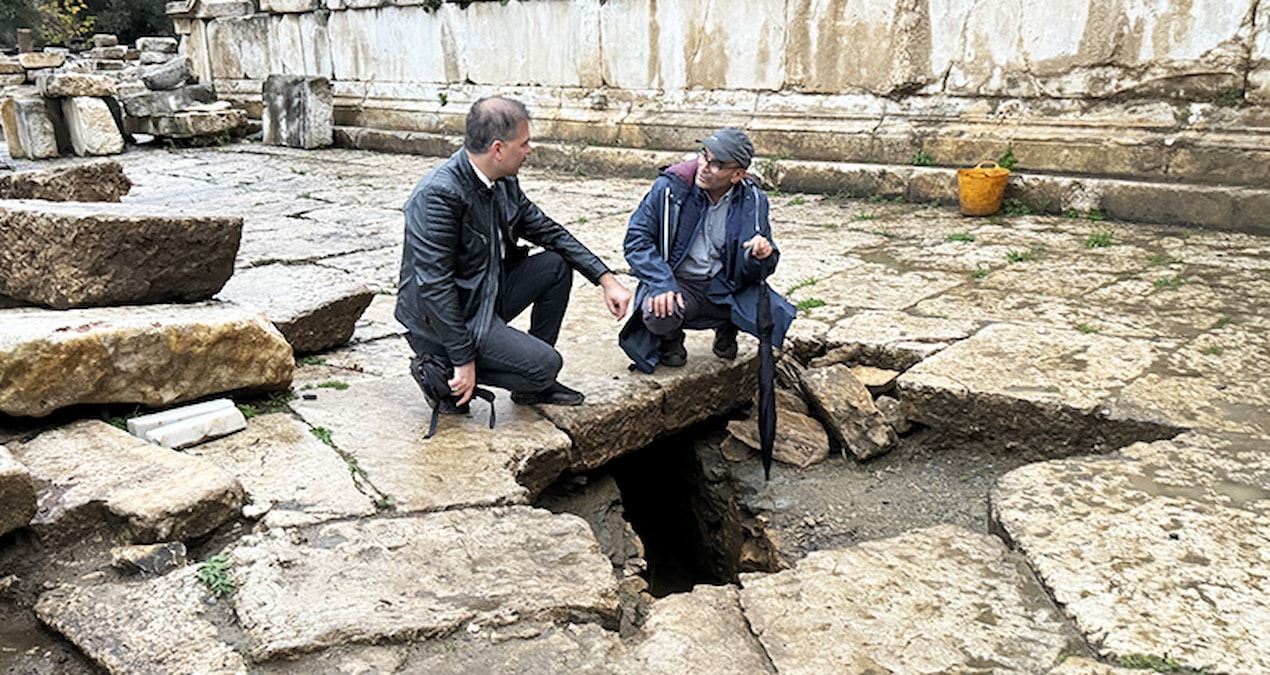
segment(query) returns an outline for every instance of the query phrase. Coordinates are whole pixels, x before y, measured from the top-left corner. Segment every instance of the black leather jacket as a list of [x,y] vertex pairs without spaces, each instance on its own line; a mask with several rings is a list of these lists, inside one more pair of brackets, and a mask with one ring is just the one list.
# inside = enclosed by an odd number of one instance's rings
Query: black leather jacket
[[405,219],[405,238],[395,317],[413,333],[443,347],[452,365],[463,365],[476,359],[480,335],[474,324],[483,313],[487,318],[494,308],[483,304],[482,285],[491,269],[492,252],[500,249],[490,243],[502,227],[504,259],[521,253],[513,244],[521,239],[558,253],[593,284],[610,269],[561,225],[549,218],[523,194],[515,177],[501,178],[487,189],[474,170],[464,150],[460,150],[421,179],[403,208]]

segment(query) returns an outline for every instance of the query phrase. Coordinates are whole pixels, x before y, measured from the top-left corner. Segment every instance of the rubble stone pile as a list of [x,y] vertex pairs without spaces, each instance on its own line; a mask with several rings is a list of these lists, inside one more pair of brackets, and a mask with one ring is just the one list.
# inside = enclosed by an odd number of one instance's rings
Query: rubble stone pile
[[246,129],[247,113],[218,100],[212,86],[198,83],[188,56],[180,54],[178,40],[170,37],[142,37],[132,46],[120,45],[115,35],[95,34],[90,49],[76,53],[57,47],[0,57],[0,121],[11,158],[45,159],[64,155],[99,156],[119,154],[136,133],[163,139],[227,139],[230,134]]

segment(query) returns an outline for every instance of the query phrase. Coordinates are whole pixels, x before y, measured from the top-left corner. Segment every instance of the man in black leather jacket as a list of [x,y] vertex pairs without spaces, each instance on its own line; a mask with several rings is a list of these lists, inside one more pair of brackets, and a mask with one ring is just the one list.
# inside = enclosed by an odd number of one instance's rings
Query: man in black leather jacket
[[[464,147],[420,180],[404,207],[405,238],[395,317],[408,329],[407,338],[415,354],[443,355],[455,369],[449,384],[454,401],[428,400],[443,413],[464,413],[477,383],[509,389],[516,404],[581,405],[585,395],[556,381],[563,359],[554,348],[569,298],[574,269],[602,288],[606,307],[617,319],[625,316],[631,296],[605,264],[558,223],[546,216],[520,189],[516,175],[530,153],[529,116],[523,104],[500,96],[477,100],[467,116]],[[506,324],[532,304],[533,308],[528,335]],[[522,239],[545,249],[531,256],[517,243]],[[417,357],[411,371],[419,378]]]

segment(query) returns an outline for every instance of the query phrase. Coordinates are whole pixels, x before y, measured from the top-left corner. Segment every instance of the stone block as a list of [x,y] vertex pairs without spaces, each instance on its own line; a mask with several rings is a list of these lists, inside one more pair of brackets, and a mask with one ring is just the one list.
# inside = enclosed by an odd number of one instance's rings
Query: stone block
[[31,29],[23,28],[17,30],[18,53],[29,53],[34,51],[34,37]]
[[188,561],[188,550],[183,542],[177,541],[157,544],[148,544],[112,547],[111,552],[112,566],[123,571],[153,576],[162,575],[185,566]]
[[332,145],[333,93],[330,81],[325,78],[294,75],[270,75],[263,86],[263,143],[308,149]]
[[290,383],[295,363],[292,348],[264,316],[222,303],[185,304],[56,311],[37,309],[5,309],[0,324],[0,411],[7,415],[40,417],[70,405],[116,403],[167,406],[235,391],[259,392],[285,389]]
[[152,51],[143,51],[139,53],[138,59],[142,65],[153,65],[166,63],[175,58],[175,55],[162,52]]
[[131,418],[127,420],[126,426],[129,433],[140,438],[145,438],[149,433],[162,427],[167,426],[193,418],[221,412],[235,408],[233,401],[227,398],[222,398],[204,402],[182,406],[159,412]]
[[17,105],[14,98],[6,97],[0,100],[0,128],[3,132],[9,158],[18,159],[26,157],[18,131]]
[[853,376],[849,367],[842,363],[825,367],[807,369],[799,375],[804,390],[809,394],[811,404],[836,440],[860,459],[868,459],[889,452],[896,445],[898,438],[885,417],[876,407],[866,386]]
[[17,60],[6,57],[0,56],[0,75],[24,74],[25,70]]
[[227,283],[218,298],[262,310],[287,339],[298,354],[324,351],[347,343],[353,334],[357,322],[374,296],[374,292],[351,273],[315,265],[268,265],[240,270]]
[[52,71],[37,75],[36,86],[41,96],[50,97],[97,97],[114,96],[117,91],[115,79],[104,75],[58,71]]
[[169,37],[139,37],[135,44],[136,49],[142,52],[152,52],[168,54],[176,54],[178,50],[178,42],[175,38]]
[[139,118],[158,116],[170,116],[198,104],[216,102],[216,93],[209,84],[195,84],[162,91],[147,91],[135,95],[121,96],[121,103],[129,116]]
[[67,54],[63,52],[31,52],[18,54],[18,62],[27,70],[46,68],[56,68],[61,66],[66,62]]
[[37,485],[40,508],[30,525],[43,536],[66,537],[95,532],[115,541],[142,543],[168,539],[185,539],[205,535],[238,515],[243,499],[243,488],[233,476],[202,459],[154,446],[98,420],[84,420],[46,432],[11,449],[17,458],[27,465]]
[[232,131],[246,125],[248,117],[246,111],[234,109],[204,110],[192,109],[169,116],[157,116],[145,118],[129,118],[126,122],[126,130],[131,133],[143,133],[158,136],[178,138],[190,138],[202,136],[211,136]]
[[246,428],[246,421],[243,413],[231,404],[228,408],[223,408],[161,426],[146,433],[144,439],[165,448],[177,449],[184,448],[240,431]]
[[274,14],[310,12],[322,8],[324,4],[324,0],[260,0],[260,11]]
[[255,8],[253,0],[198,0],[194,3],[193,14],[194,18],[212,19],[217,18],[249,16],[254,13]]
[[123,138],[109,107],[103,99],[84,96],[61,99],[62,109],[75,153],[80,156],[92,155],[97,156],[122,153],[124,146]]
[[0,175],[0,200],[15,199],[37,199],[49,201],[95,202],[119,202],[122,196],[128,193],[132,185],[119,163],[112,160],[101,160],[44,170],[25,171],[7,175]]
[[99,59],[92,62],[95,70],[100,71],[112,72],[124,70],[127,66],[125,61],[117,59]]
[[190,58],[183,56],[179,56],[163,64],[149,67],[143,70],[142,80],[150,90],[170,90],[182,85],[191,79],[193,73]]
[[128,51],[128,47],[121,45],[114,45],[112,46],[101,46],[95,47],[87,52],[88,58],[97,59],[123,60]]
[[24,84],[26,82],[26,78],[25,74],[0,74],[0,87],[13,86]]
[[37,504],[35,489],[30,477],[28,469],[14,458],[4,445],[0,445],[0,536],[27,525],[36,512]]
[[226,216],[198,216],[129,204],[21,201],[0,201],[0,217],[7,225],[0,230],[0,293],[25,301],[55,308],[205,300],[219,291],[231,274],[241,235],[242,218]]
[[113,47],[119,45],[119,41],[117,35],[111,34],[93,34],[92,41],[95,48]]
[[[3,116],[7,130],[11,119],[18,138],[19,153],[10,153],[14,158],[23,157],[31,159],[45,159],[59,156],[59,145],[52,115],[44,99],[38,98],[13,98],[5,100],[3,105],[9,110]],[[6,130],[6,140],[11,134]]]

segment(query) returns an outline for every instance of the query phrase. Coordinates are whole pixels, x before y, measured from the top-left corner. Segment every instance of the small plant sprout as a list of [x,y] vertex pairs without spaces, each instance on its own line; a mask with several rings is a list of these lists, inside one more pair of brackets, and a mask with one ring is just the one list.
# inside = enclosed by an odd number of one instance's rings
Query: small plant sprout
[[791,199],[789,203],[790,206],[799,206],[804,204],[807,202],[803,196],[799,195]]
[[796,308],[799,313],[804,312],[814,308],[825,306],[826,302],[822,299],[812,297],[814,298],[808,298],[798,302]]
[[1163,252],[1154,252],[1148,258],[1148,262],[1153,265],[1168,265],[1182,262],[1180,259]]
[[1226,315],[1222,315],[1217,321],[1214,326],[1214,328],[1222,328],[1229,325],[1235,321],[1232,316]]
[[1007,216],[1018,216],[1031,215],[1033,211],[1030,206],[1021,200],[1016,198],[1008,198],[1003,201],[1002,209]]
[[235,583],[229,576],[230,565],[228,559],[225,555],[215,555],[199,565],[197,573],[198,577],[217,598],[232,594],[236,589]]
[[1086,248],[1105,248],[1113,245],[1114,235],[1114,229],[1107,227],[1095,227],[1085,239],[1083,243]]
[[1219,356],[1223,353],[1224,349],[1220,346],[1216,345],[1211,345],[1205,347],[1201,349],[1201,353],[1206,355]]
[[975,235],[969,232],[959,232],[957,233],[953,233],[946,236],[946,241],[953,242],[975,242]]
[[997,162],[1000,167],[1011,171],[1018,163],[1012,145],[1008,145],[1006,149],[998,159]]
[[818,280],[814,277],[807,277],[797,282],[788,289],[785,295],[791,295],[798,290],[815,285]]
[[863,213],[856,214],[853,218],[853,220],[858,221],[869,221],[877,219],[878,216],[876,214],[869,212],[861,212]]
[[916,166],[935,166],[935,160],[933,156],[923,150],[918,150],[910,157],[910,164]]
[[298,363],[302,365],[307,365],[311,366],[322,365],[326,363],[326,361],[323,357],[312,355],[308,355],[297,359]]
[[1034,260],[1036,257],[1035,253],[1028,251],[1010,250],[1005,255],[1005,259],[1007,262],[1014,263],[1026,262]]
[[330,430],[324,427],[312,427],[310,430],[312,434],[322,442],[327,445],[334,448],[335,446],[332,439],[332,435]]
[[1080,323],[1075,326],[1077,331],[1086,334],[1097,334],[1101,332],[1101,329],[1086,323]]
[[990,272],[990,268],[981,263],[977,263],[975,269],[971,272],[972,279],[979,280],[986,278]]
[[1179,276],[1174,275],[1174,276],[1163,277],[1152,282],[1153,288],[1158,291],[1178,288],[1186,283],[1185,279]]

